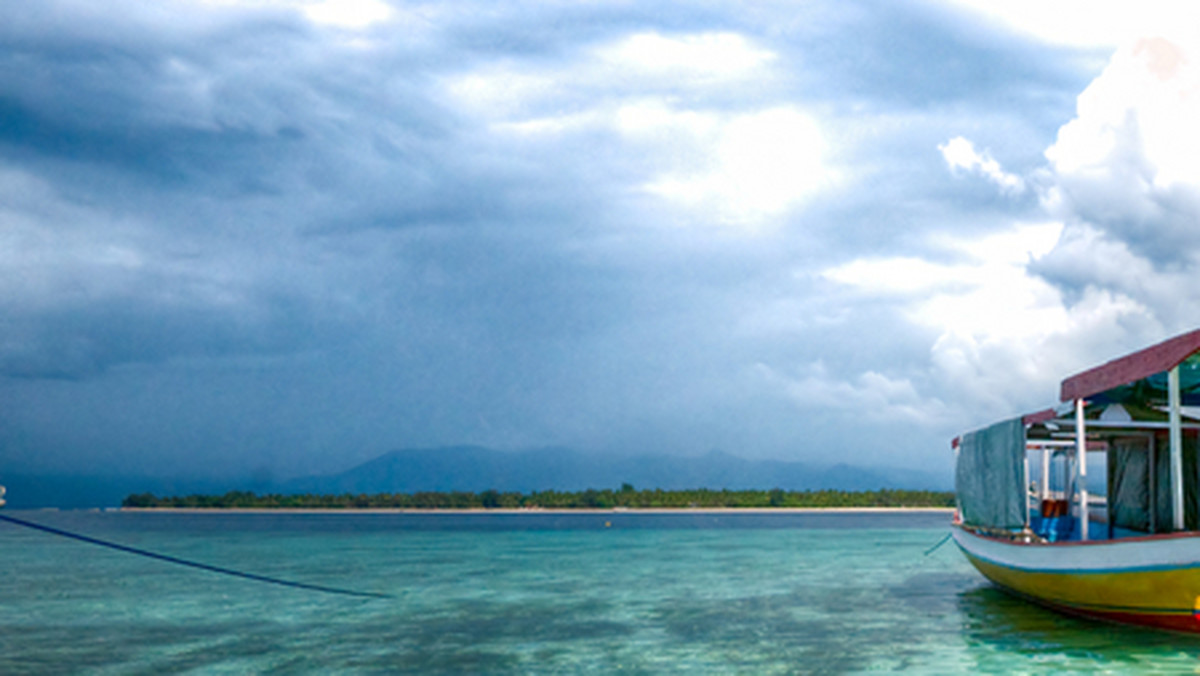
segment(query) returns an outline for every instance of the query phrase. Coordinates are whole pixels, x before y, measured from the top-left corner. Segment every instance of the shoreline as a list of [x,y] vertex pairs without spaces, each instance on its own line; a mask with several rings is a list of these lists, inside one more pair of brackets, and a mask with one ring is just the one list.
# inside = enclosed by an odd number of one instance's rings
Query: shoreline
[[480,508],[476,509],[447,508],[443,509],[373,508],[245,508],[145,507],[119,507],[107,509],[111,511],[146,513],[177,513],[200,514],[215,513],[254,514],[402,514],[427,515],[439,514],[456,515],[576,515],[667,514],[671,515],[692,514],[857,514],[883,513],[954,513],[953,507],[798,507],[790,508],[755,507],[739,508],[733,507],[661,508],[561,509]]

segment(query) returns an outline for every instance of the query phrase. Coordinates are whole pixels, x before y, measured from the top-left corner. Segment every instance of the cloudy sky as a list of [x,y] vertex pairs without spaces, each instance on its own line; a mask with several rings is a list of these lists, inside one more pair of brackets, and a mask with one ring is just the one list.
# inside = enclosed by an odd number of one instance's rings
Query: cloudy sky
[[1200,324],[1200,40],[1177,29],[1194,21],[1173,5],[962,1],[667,2],[131,1],[47,0],[0,4],[0,470],[291,475],[346,467],[394,448],[473,443],[502,449],[559,446],[604,453],[706,453],[947,470],[953,434],[1056,402],[1058,381],[1075,371]]

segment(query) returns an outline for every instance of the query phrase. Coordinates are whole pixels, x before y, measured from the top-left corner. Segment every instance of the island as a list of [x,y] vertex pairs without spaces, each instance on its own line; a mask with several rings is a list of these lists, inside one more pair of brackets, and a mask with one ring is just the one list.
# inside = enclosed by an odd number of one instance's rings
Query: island
[[526,493],[489,490],[476,493],[465,491],[362,494],[258,494],[248,491],[232,491],[219,495],[156,496],[150,493],[131,494],[123,500],[122,507],[140,509],[356,509],[468,510],[607,509],[689,509],[902,508],[951,508],[955,505],[953,492],[922,490],[883,489],[872,491],[814,490],[807,491],[702,489],[686,490],[638,489],[627,483],[616,489],[589,489],[581,491],[544,490]]

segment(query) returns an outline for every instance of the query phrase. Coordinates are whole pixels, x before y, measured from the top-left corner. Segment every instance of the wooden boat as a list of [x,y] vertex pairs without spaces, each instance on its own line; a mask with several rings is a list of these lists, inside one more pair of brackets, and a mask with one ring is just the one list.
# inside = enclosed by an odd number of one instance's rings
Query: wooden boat
[[[1061,406],[1005,421],[955,438],[957,508],[952,536],[964,555],[987,578],[1004,590],[1049,607],[1076,615],[1180,631],[1200,632],[1200,464],[1197,457],[1200,422],[1186,414],[1200,404],[1200,329],[1082,372],[1061,382]],[[1089,482],[1088,466],[1103,461]]]

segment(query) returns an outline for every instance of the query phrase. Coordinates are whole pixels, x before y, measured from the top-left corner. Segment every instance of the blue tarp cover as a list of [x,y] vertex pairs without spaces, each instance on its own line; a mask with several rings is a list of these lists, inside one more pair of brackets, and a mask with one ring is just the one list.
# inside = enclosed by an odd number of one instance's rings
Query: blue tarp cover
[[1024,485],[1025,428],[1021,417],[966,434],[961,439],[956,468],[956,494],[959,511],[964,524],[999,529],[1020,529],[1026,525],[1026,489]]

